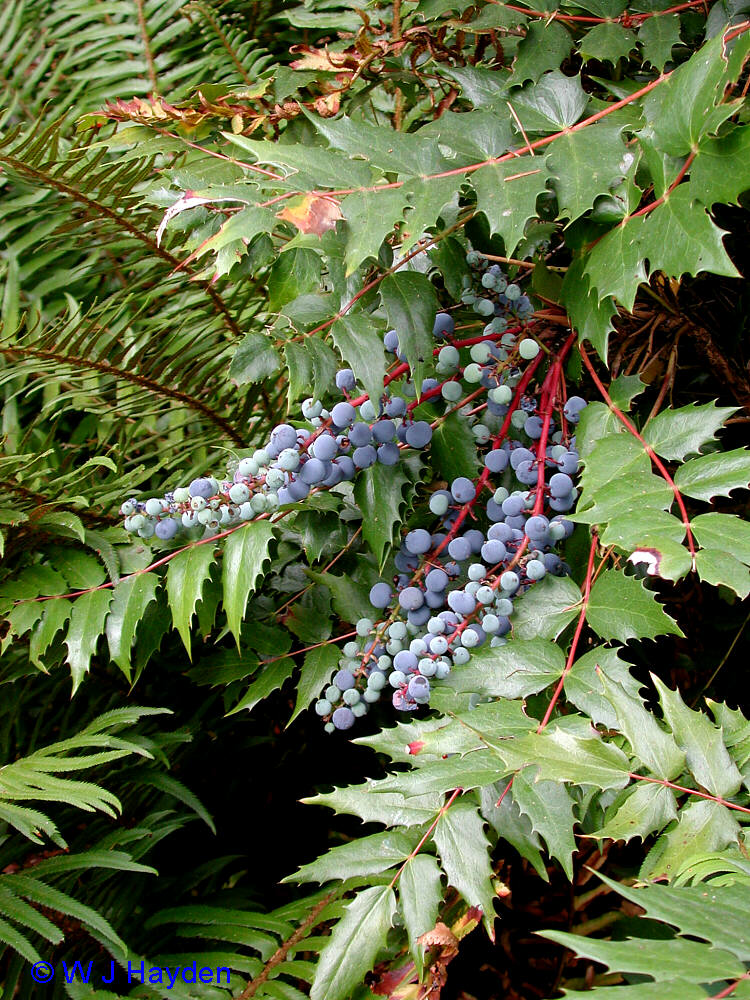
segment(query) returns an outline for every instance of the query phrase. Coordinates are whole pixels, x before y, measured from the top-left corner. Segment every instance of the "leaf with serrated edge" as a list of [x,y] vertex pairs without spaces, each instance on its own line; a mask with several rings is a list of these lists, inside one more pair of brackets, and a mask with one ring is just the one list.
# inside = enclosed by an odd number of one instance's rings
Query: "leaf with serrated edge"
[[514,779],[513,790],[513,797],[520,809],[529,819],[534,830],[543,837],[550,855],[558,860],[569,879],[573,879],[572,857],[576,849],[576,842],[573,833],[575,818],[573,810],[574,802],[564,784],[553,781],[535,780],[530,773],[530,768],[519,772]]
[[458,691],[474,691],[481,694],[512,699],[525,697],[545,689],[562,675],[565,662],[564,654],[558,646],[542,639],[515,640],[505,646],[483,649],[476,652],[467,664],[454,671],[445,679],[444,684]]
[[512,620],[514,639],[557,639],[564,629],[577,615],[580,607],[581,595],[577,586],[567,577],[548,576],[531,588],[515,601]]
[[294,672],[296,665],[292,657],[284,657],[262,667],[261,671],[252,682],[240,702],[227,713],[228,716],[244,710],[252,710],[258,702],[265,698],[274,691],[282,687],[285,682]]
[[742,563],[729,553],[713,549],[699,551],[696,556],[696,567],[700,580],[715,586],[724,585],[733,591],[742,599],[746,598],[750,592],[750,573],[747,566]]
[[493,784],[480,789],[481,808],[482,814],[501,839],[506,841],[514,847],[522,857],[529,861],[538,875],[545,881],[549,882],[549,876],[540,850],[542,844],[528,817],[523,814],[513,798],[512,789],[499,798],[507,785],[507,780],[504,785]]
[[708,513],[699,515],[692,520],[691,527],[696,538],[701,546],[707,549],[714,549],[731,552],[739,561],[750,565],[750,524],[735,515],[719,513]]
[[131,649],[136,630],[146,608],[156,597],[156,591],[161,579],[154,573],[145,573],[123,580],[115,586],[105,628],[111,658],[129,678]]
[[423,379],[425,365],[431,361],[433,344],[432,329],[437,308],[437,300],[434,287],[426,276],[418,273],[401,271],[387,276],[380,285],[381,298],[390,326],[398,332],[399,347],[410,367],[414,383],[419,393]]
[[391,544],[395,525],[401,521],[404,489],[412,482],[401,462],[396,468],[384,466],[379,461],[358,475],[354,488],[354,498],[362,514],[362,533],[381,565],[386,547]]
[[658,840],[647,856],[639,872],[639,878],[645,880],[674,879],[696,860],[709,853],[722,850],[737,840],[741,829],[728,808],[711,801],[691,800],[680,810],[678,822],[672,825]]
[[472,175],[471,182],[477,196],[477,207],[486,217],[492,231],[502,237],[507,255],[512,255],[523,235],[527,221],[536,216],[537,197],[545,190],[548,173],[541,159],[538,166],[533,165],[536,161],[523,167],[516,161],[486,165]]
[[78,597],[74,603],[70,618],[70,622],[65,642],[68,649],[67,661],[71,669],[74,694],[89,668],[91,659],[96,649],[98,639],[104,630],[104,624],[112,596],[111,591],[105,590],[96,590]]
[[610,701],[617,715],[617,729],[625,735],[635,755],[648,769],[651,773],[664,780],[675,780],[685,767],[685,754],[678,746],[673,735],[665,731],[659,724],[655,716],[646,710],[641,699],[630,694],[602,673],[601,679],[605,697]]
[[598,646],[575,661],[565,680],[565,694],[570,701],[590,718],[594,724],[609,729],[617,729],[617,716],[610,702],[605,698],[602,680],[602,671],[632,696],[637,696],[641,684],[630,673],[630,665],[619,657],[620,648]]
[[227,616],[228,627],[235,637],[239,650],[240,644],[240,633],[248,596],[255,588],[257,581],[262,575],[270,544],[274,536],[273,527],[266,521],[258,521],[250,523],[236,531],[228,537],[225,543],[222,568],[223,606]]
[[312,1000],[343,1000],[351,995],[352,990],[362,982],[366,973],[370,971],[391,927],[396,909],[396,901],[393,889],[389,886],[373,886],[358,893],[334,928],[330,938],[320,956],[310,994]]
[[614,639],[624,642],[632,638],[640,639],[672,634],[683,637],[683,632],[657,601],[655,594],[646,590],[641,582],[633,577],[627,577],[622,572],[613,569],[604,571],[592,588],[587,613],[587,622],[601,638],[609,640]]
[[386,826],[413,826],[432,821],[443,803],[443,797],[436,793],[408,796],[398,792],[380,791],[375,782],[370,780],[361,785],[338,788],[329,793],[322,793],[300,800],[304,803],[328,806],[336,812],[357,815],[365,822],[376,822]]
[[293,713],[287,725],[291,725],[298,715],[310,705],[329,681],[337,667],[340,653],[337,645],[327,644],[311,650],[306,654],[297,686],[297,697]]
[[657,454],[668,460],[684,460],[688,455],[700,453],[702,446],[714,440],[716,432],[737,409],[736,407],[718,407],[712,403],[700,406],[691,403],[678,409],[665,409],[646,424],[642,432],[644,438]]
[[727,979],[736,979],[744,974],[744,966],[728,952],[712,948],[708,945],[676,938],[668,942],[640,937],[623,941],[611,941],[596,939],[561,931],[542,931],[539,935],[571,949],[576,953],[620,972],[650,975],[661,980],[678,978],[699,983],[709,983]]
[[433,929],[436,923],[442,898],[441,873],[436,860],[429,855],[419,854],[406,863],[399,879],[399,905],[407,932],[411,953],[420,974],[423,962],[423,949],[418,943],[418,938],[423,934]]
[[652,833],[658,832],[671,821],[677,818],[676,802],[672,790],[661,785],[643,782],[624,790],[608,809],[602,829],[587,835],[593,838],[629,841],[636,837],[644,839]]
[[685,753],[689,770],[698,783],[714,795],[721,797],[730,797],[738,792],[742,779],[723,742],[721,729],[714,726],[707,715],[687,707],[679,693],[666,687],[656,676],[652,675],[666,719],[671,728],[677,743]]
[[333,848],[313,862],[303,866],[282,881],[299,883],[312,882],[324,883],[333,880],[341,880],[382,873],[407,858],[419,839],[420,829],[415,828],[409,832],[397,831],[387,831],[360,838]]
[[170,561],[167,573],[167,595],[174,626],[178,631],[186,648],[189,658],[191,655],[191,627],[192,617],[196,606],[201,597],[204,584],[209,577],[214,559],[214,545],[209,543],[204,545],[192,546],[179,554]]
[[729,496],[734,489],[747,488],[750,483],[750,449],[736,449],[731,451],[712,454],[688,461],[677,470],[674,479],[676,485],[681,492],[700,500],[709,501],[716,496]]
[[484,822],[475,803],[465,799],[459,799],[440,817],[433,835],[443,869],[446,873],[449,882],[469,904],[481,908],[486,929],[494,941],[493,925],[495,918],[493,902],[494,896],[491,883],[492,873],[488,851],[489,846],[484,830]]
[[492,750],[504,763],[508,773],[519,770],[527,766],[538,769],[539,780],[561,781],[591,785],[603,789],[624,787],[628,784],[630,767],[628,757],[616,746],[598,739],[581,737],[555,725],[541,732],[506,740],[486,740]]
[[356,378],[361,382],[377,410],[377,403],[383,391],[383,383],[386,367],[385,355],[381,329],[369,315],[361,313],[341,317],[333,326],[331,332],[333,342],[346,363],[351,367]]

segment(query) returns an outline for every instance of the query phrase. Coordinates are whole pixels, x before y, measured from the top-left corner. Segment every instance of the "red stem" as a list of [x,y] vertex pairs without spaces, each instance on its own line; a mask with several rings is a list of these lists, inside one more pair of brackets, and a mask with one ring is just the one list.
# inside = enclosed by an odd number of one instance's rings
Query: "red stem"
[[611,411],[624,425],[628,430],[641,444],[673,493],[682,517],[682,522],[687,534],[688,545],[691,556],[692,570],[696,569],[696,552],[693,535],[686,508],[681,494],[664,464],[627,416],[616,406],[597,374],[582,343],[579,343],[579,351],[583,361],[600,393],[606,402]]
[[633,779],[646,781],[664,786],[680,792],[699,797],[719,804],[733,810],[742,812],[746,814],[750,814],[750,808],[745,807],[728,801],[724,798],[676,784],[670,781],[649,776],[628,772],[628,776]]

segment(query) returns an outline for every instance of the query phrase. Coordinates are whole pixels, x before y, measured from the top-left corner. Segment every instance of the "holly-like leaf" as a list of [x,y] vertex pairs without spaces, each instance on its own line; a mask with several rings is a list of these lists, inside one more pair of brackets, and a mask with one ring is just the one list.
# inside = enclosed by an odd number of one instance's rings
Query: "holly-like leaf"
[[303,710],[307,708],[315,698],[319,697],[322,690],[329,682],[338,665],[339,651],[337,645],[322,645],[306,653],[297,687],[297,697],[293,713],[287,724],[288,727]]
[[561,727],[550,727],[541,732],[530,733],[521,737],[504,740],[486,740],[493,751],[504,763],[509,772],[520,770],[526,766],[538,768],[538,780],[560,781],[591,785],[604,789],[625,787],[629,781],[629,761],[625,754],[616,746],[597,739],[580,736]]
[[450,481],[458,476],[463,476],[472,480],[476,478],[479,467],[476,442],[470,425],[456,413],[452,413],[438,425],[433,434],[430,449],[431,461],[436,471],[441,477]]
[[411,484],[411,480],[401,463],[394,468],[377,463],[358,475],[354,488],[354,498],[362,514],[362,530],[363,536],[374,553],[380,565],[382,563],[384,551],[392,542],[394,526],[402,520],[405,488]]
[[407,202],[406,194],[403,188],[387,188],[359,191],[344,198],[341,204],[344,217],[347,221],[346,266],[346,276],[350,275],[368,258],[377,258],[382,243],[393,230],[397,222],[402,219]]
[[732,554],[714,549],[699,551],[696,556],[696,569],[701,580],[715,586],[723,585],[733,590],[742,600],[750,594],[750,572],[747,565],[735,558]]
[[376,404],[383,392],[383,383],[386,367],[385,354],[381,327],[367,314],[363,313],[342,316],[332,327],[331,332],[333,342],[346,363],[352,368],[355,376],[365,388],[370,398]]
[[514,800],[523,814],[530,820],[533,830],[543,837],[550,855],[559,861],[569,879],[573,878],[572,857],[577,848],[573,832],[575,821],[573,809],[574,803],[569,791],[562,782],[539,780],[530,773],[532,769],[521,770],[515,777],[512,792]]
[[61,598],[44,602],[42,616],[33,630],[29,642],[29,656],[32,663],[40,670],[46,669],[42,658],[57,634],[69,620],[72,609],[72,601]]
[[578,588],[569,577],[555,577],[549,575],[514,601],[512,621],[514,639],[557,639],[564,629],[577,616],[580,605],[581,595]]
[[356,815],[366,822],[376,822],[386,826],[413,826],[432,821],[443,804],[443,797],[437,793],[408,796],[400,792],[379,790],[375,782],[369,781],[361,785],[338,788],[329,793],[322,793],[300,800],[304,803],[328,806],[339,814],[343,813]]
[[680,467],[674,477],[675,483],[681,492],[700,500],[709,501],[716,496],[729,496],[734,489],[747,488],[750,483],[750,449],[736,449],[731,451],[712,454],[690,460]]
[[602,679],[604,673],[621,688],[636,698],[641,684],[629,673],[630,665],[619,657],[620,647],[598,646],[575,661],[565,680],[565,694],[574,705],[591,718],[593,723],[606,729],[616,729],[618,725],[618,717],[612,705],[605,697]]
[[676,802],[672,790],[659,784],[641,782],[626,789],[619,795],[608,809],[603,826],[597,832],[588,835],[600,839],[622,840],[627,842],[636,837],[644,839],[652,833],[660,831],[671,821],[677,818]]
[[646,709],[640,697],[635,696],[610,680],[603,674],[601,678],[604,694],[615,710],[617,718],[616,728],[625,735],[635,755],[651,773],[664,780],[675,780],[684,770],[686,758],[672,734],[662,728],[654,715]]
[[263,573],[263,565],[268,557],[270,544],[274,536],[273,528],[268,521],[255,521],[247,524],[229,536],[225,542],[222,567],[223,607],[227,616],[227,623],[240,649],[240,633],[248,597]]
[[750,565],[750,523],[741,519],[735,515],[716,513],[700,514],[692,520],[691,527],[696,538],[700,545],[705,548],[728,552],[745,564]]
[[229,375],[232,381],[239,386],[245,384],[260,381],[276,373],[281,368],[281,358],[265,334],[252,332],[245,335],[234,353],[230,366]]
[[597,25],[587,32],[580,42],[580,50],[581,58],[585,60],[594,59],[616,65],[621,58],[627,57],[636,44],[636,37],[633,32],[619,24],[609,22]]
[[443,869],[448,877],[448,882],[457,889],[466,902],[481,909],[488,933],[494,941],[493,925],[495,918],[492,884],[492,870],[488,853],[489,846],[484,830],[484,821],[476,804],[460,797],[441,815],[434,832],[434,839]]
[[114,589],[105,628],[111,658],[120,668],[126,676],[130,677],[131,649],[138,624],[142,618],[146,608],[155,598],[160,581],[156,573],[147,573],[132,576],[121,581]]
[[536,199],[546,188],[548,173],[543,160],[538,157],[533,160],[514,161],[485,165],[471,176],[471,182],[477,196],[477,207],[486,217],[492,231],[502,237],[508,255],[512,255],[522,236],[528,219],[536,217]]
[[722,850],[737,840],[741,829],[729,809],[715,802],[693,799],[680,809],[677,822],[672,824],[658,840],[647,856],[639,872],[639,878],[650,881],[675,879],[696,860],[710,853]]
[[572,327],[578,332],[580,341],[588,340],[602,359],[607,364],[608,338],[613,329],[612,319],[617,310],[614,300],[611,296],[600,297],[590,286],[589,278],[585,271],[585,261],[580,257],[576,257],[566,273],[561,290],[561,302],[567,310]]
[[730,797],[737,793],[742,783],[742,777],[724,745],[721,729],[716,728],[705,714],[687,707],[678,691],[671,691],[656,676],[652,675],[666,719],[677,743],[686,755],[688,768],[699,785],[718,797]]
[[302,396],[307,396],[313,383],[313,359],[305,344],[299,344],[289,340],[284,346],[284,357],[288,380],[287,391],[287,398],[289,407]]
[[555,179],[553,185],[557,194],[559,215],[574,220],[594,205],[598,196],[608,193],[615,184],[634,167],[635,156],[625,145],[622,139],[622,132],[626,123],[608,118],[579,131],[566,133],[558,138],[548,147],[547,162],[548,169]]
[[340,366],[335,353],[329,345],[317,337],[308,337],[305,341],[305,345],[310,354],[312,362],[313,384],[313,396],[318,399],[324,398],[330,392],[335,380],[335,374]]
[[429,855],[419,854],[407,861],[399,880],[399,906],[408,935],[411,954],[420,973],[423,962],[423,948],[417,942],[421,935],[433,929],[436,923],[442,898],[441,872],[435,859]]
[[320,283],[322,266],[320,256],[312,249],[301,247],[295,247],[281,253],[271,268],[268,279],[268,311],[277,312],[287,303],[304,294],[318,289]]
[[740,68],[749,43],[746,35],[741,35],[736,43],[735,60],[726,59],[724,38],[720,33],[704,45],[672,73],[671,77],[644,100],[644,112],[656,146],[669,155],[684,156],[697,146],[703,135],[713,133],[722,122],[732,115],[734,109],[732,103],[718,104],[723,96],[724,85],[730,83]]
[[680,42],[680,19],[679,14],[673,14],[665,15],[649,17],[640,27],[638,31],[638,41],[642,48],[643,58],[660,72],[664,69],[665,64],[672,59],[672,48]]
[[68,651],[66,659],[70,667],[73,684],[73,693],[75,693],[89,668],[91,659],[95,652],[99,637],[103,634],[105,621],[112,596],[110,590],[97,590],[82,595],[74,601],[68,630],[65,641]]
[[330,939],[320,955],[310,993],[311,1000],[343,1000],[351,995],[353,989],[359,985],[373,966],[378,953],[384,943],[396,911],[396,901],[393,889],[389,886],[374,886],[360,891],[347,907],[343,916],[335,926]]
[[486,695],[511,699],[521,698],[543,690],[561,676],[565,662],[564,654],[556,644],[539,639],[526,640],[515,640],[502,647],[482,649],[474,653],[469,663],[454,671],[445,679],[444,684],[458,691],[472,691]]
[[541,853],[542,842],[532,826],[531,820],[521,811],[518,803],[514,800],[512,788],[503,795],[508,781],[503,785],[494,784],[480,789],[482,815],[494,829],[500,838],[513,846],[532,866],[538,875],[545,881],[550,881]]
[[659,635],[684,635],[678,625],[663,609],[652,592],[646,590],[641,582],[635,578],[626,576],[620,571],[610,569],[603,572],[592,588],[587,613],[587,622],[602,639],[624,642],[632,638],[654,638]]
[[570,52],[573,41],[568,31],[557,20],[533,21],[528,27],[525,38],[520,43],[513,66],[512,79],[513,84],[523,84],[529,80],[536,82],[544,72],[558,69]]
[[400,351],[404,354],[411,369],[413,379],[418,392],[423,381],[425,365],[431,361],[433,344],[432,329],[437,308],[437,300],[434,287],[426,276],[415,272],[399,271],[386,277],[380,287],[381,299],[391,327],[397,331]]
[[282,657],[262,667],[259,673],[250,685],[241,700],[227,713],[228,717],[244,710],[251,711],[258,703],[274,691],[279,689],[292,674],[296,666],[294,660],[290,657]]
[[567,77],[557,69],[543,75],[538,83],[528,85],[512,95],[511,102],[526,132],[552,132],[561,131],[576,123],[582,115],[588,103],[588,97],[581,84],[580,76]]
[[401,246],[401,254],[405,256],[424,235],[427,229],[435,227],[445,207],[457,199],[456,179],[452,177],[416,179],[408,184],[406,189],[409,200],[405,222],[400,231],[404,236]]
[[[689,189],[692,197],[710,208],[714,203],[729,204],[738,204],[739,196],[750,188],[750,126],[733,128],[727,135],[705,138],[701,143],[690,171]],[[659,21],[663,18],[652,18],[651,21]]]
[[167,594],[174,625],[181,637],[190,658],[191,655],[191,633],[192,617],[197,604],[201,599],[204,583],[209,579],[214,558],[214,549],[211,543],[203,545],[193,546],[181,552],[170,561],[167,573]]
[[312,882],[323,883],[334,880],[342,880],[381,873],[406,859],[419,839],[419,828],[409,831],[387,831],[356,839],[333,848],[312,863],[303,866],[291,876],[287,876],[283,881],[299,883]]
[[623,941],[610,941],[591,938],[560,931],[538,931],[541,936],[571,949],[578,954],[621,972],[652,976],[660,981],[674,979],[698,983],[707,983],[738,978],[744,974],[744,968],[735,956],[728,952],[713,948],[709,945],[677,938],[670,940],[666,948],[663,940],[636,938]]

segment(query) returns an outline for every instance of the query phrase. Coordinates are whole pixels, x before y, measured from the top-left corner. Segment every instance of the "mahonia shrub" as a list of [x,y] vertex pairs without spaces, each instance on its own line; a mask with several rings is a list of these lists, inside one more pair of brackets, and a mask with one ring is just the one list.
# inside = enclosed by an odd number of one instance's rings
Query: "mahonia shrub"
[[[0,22],[8,53],[8,103],[0,116],[3,408],[0,677],[4,766],[0,767],[0,981],[9,996],[36,996],[31,964],[111,960],[116,981],[108,993],[56,976],[50,995],[323,998],[584,995],[633,1000],[748,996],[750,725],[728,662],[737,664],[750,586],[745,318],[750,24],[743,3],[472,3],[430,0],[359,5],[128,1],[107,13],[87,2],[13,0]],[[283,884],[264,900],[278,863],[229,840],[230,812],[215,818],[204,803],[254,802],[248,827],[289,808],[285,774],[305,774],[303,816],[322,837],[293,836],[283,850]],[[133,984],[129,967],[188,965],[230,968],[231,986]]]

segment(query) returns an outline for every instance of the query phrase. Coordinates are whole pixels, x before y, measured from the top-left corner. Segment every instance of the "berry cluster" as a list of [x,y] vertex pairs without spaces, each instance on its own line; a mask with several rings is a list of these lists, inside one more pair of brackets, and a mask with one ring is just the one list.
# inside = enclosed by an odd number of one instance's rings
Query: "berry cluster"
[[[562,515],[572,509],[578,495],[572,478],[579,468],[573,430],[586,403],[580,396],[565,397],[562,363],[573,337],[550,361],[541,384],[534,379],[546,356],[530,332],[533,306],[517,284],[509,283],[501,269],[473,250],[466,257],[473,274],[466,279],[462,302],[487,321],[480,336],[459,339],[451,314],[438,313],[434,325],[437,378],[424,379],[418,399],[396,330],[384,335],[385,350],[396,356],[377,402],[359,393],[353,371],[344,367],[334,379],[341,398],[327,409],[320,400],[308,399],[302,404],[302,423],[275,426],[265,447],[229,466],[227,479],[200,478],[157,499],[126,501],[121,508],[127,531],[167,541],[194,528],[211,534],[237,523],[262,517],[304,500],[314,490],[333,488],[376,463],[395,467],[405,450],[427,448],[436,426],[454,411],[470,426],[484,468],[474,480],[461,475],[431,493],[428,504],[433,523],[407,532],[392,563],[393,576],[375,584],[369,594],[374,616],[356,622],[357,640],[344,645],[337,674],[314,707],[329,731],[348,728],[388,691],[395,708],[409,712],[430,701],[431,682],[447,677],[454,665],[466,664],[474,647],[504,645],[511,626],[514,599],[546,575],[568,572],[555,548],[574,528]],[[442,405],[446,409],[433,420],[424,419]]]

